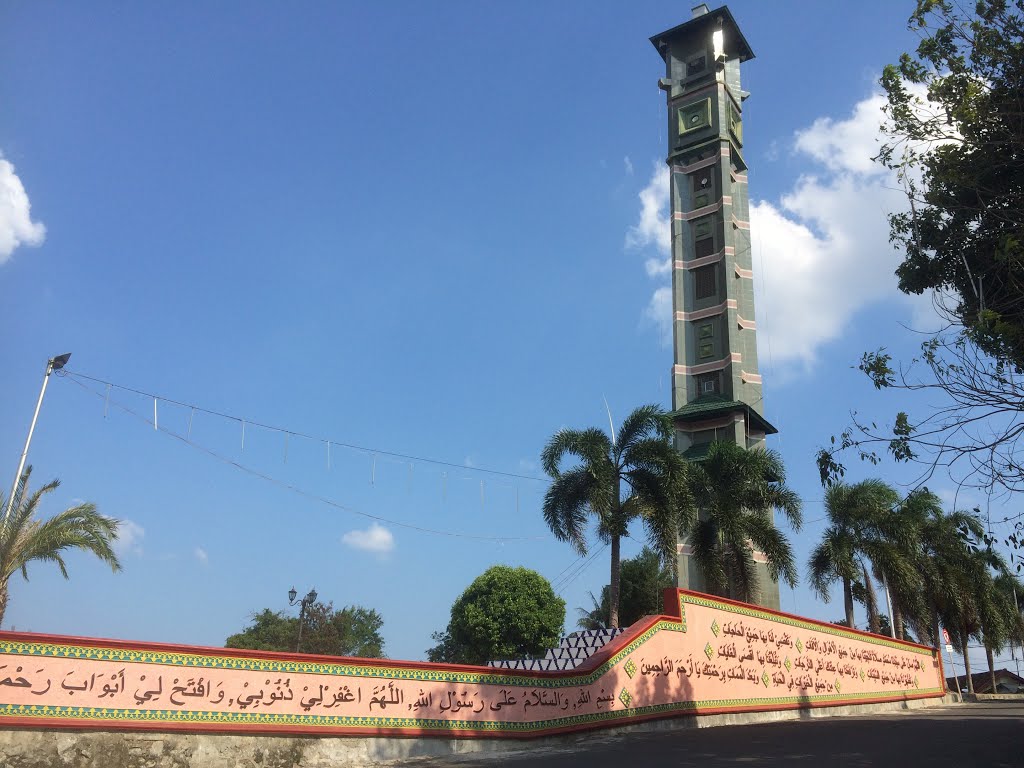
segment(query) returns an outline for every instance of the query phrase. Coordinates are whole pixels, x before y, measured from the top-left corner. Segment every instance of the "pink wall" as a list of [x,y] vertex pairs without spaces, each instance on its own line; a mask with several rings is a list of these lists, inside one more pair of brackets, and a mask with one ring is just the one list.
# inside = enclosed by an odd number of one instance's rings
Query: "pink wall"
[[327,735],[363,735],[530,736],[677,715],[794,708],[941,696],[944,691],[940,660],[932,649],[689,592],[669,590],[665,599],[673,615],[643,619],[574,671],[559,673],[514,673],[480,667],[239,651],[0,632],[0,725],[118,729],[315,733]]

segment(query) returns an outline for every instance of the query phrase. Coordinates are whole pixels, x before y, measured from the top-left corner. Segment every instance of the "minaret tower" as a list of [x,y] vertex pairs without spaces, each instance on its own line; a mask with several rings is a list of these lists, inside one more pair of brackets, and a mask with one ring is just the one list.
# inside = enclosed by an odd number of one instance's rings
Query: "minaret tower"
[[[693,19],[650,39],[666,63],[666,75],[659,83],[667,96],[673,272],[673,349],[672,392],[677,446],[689,460],[701,461],[713,441],[732,441],[748,449],[763,443],[766,435],[777,431],[763,416],[762,381],[758,367],[746,164],[743,157],[742,104],[749,94],[740,89],[740,64],[755,57],[727,7],[711,11],[703,4],[693,9]],[[679,545],[679,586],[702,591],[702,578],[689,557],[689,547],[685,541]],[[769,576],[758,553],[762,605],[779,608],[778,585]]]

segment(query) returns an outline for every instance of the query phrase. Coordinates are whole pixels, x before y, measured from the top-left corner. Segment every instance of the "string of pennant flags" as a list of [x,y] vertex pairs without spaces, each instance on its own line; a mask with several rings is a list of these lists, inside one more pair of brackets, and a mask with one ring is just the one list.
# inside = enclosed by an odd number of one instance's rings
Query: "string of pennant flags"
[[[255,424],[261,428],[311,440],[319,439],[296,432],[258,423],[172,400],[69,371],[64,376],[87,392],[103,400],[105,418],[112,407],[150,426],[155,430],[247,474],[333,508],[382,523],[423,533],[483,541],[505,542],[548,540],[547,536],[487,535],[443,530],[387,518],[358,509],[304,489],[293,483],[280,479],[199,443],[191,437],[195,413],[205,413],[244,424]],[[411,480],[413,461],[456,467],[467,472],[474,471],[495,475],[516,476],[524,480],[541,480],[529,476],[472,467],[464,467],[452,463],[412,456],[389,451],[378,451],[349,444],[323,440],[323,442],[368,454],[371,460],[370,481],[376,483],[377,460],[385,460],[395,464],[407,464]],[[181,433],[160,422],[160,402],[191,409],[187,429]],[[144,414],[111,396],[116,388],[153,399],[152,416]],[[499,488],[514,489],[517,513],[520,500],[519,487],[500,483]],[[446,495],[448,482],[453,473],[442,472],[442,494]],[[479,481],[481,507],[486,501],[484,479]],[[105,388],[98,390],[84,382],[89,381],[101,384]],[[244,453],[244,432],[239,446]],[[476,482],[476,478],[457,477]]]
[[[197,443],[191,439],[192,413],[190,417],[188,434],[183,435],[159,423],[159,402],[161,398],[82,375],[68,372],[63,375],[71,379],[84,390],[104,400],[104,418],[108,417],[111,406],[160,432],[243,472],[309,499],[337,509],[376,521],[422,533],[475,540],[503,543],[507,541],[529,541],[548,540],[548,536],[536,536],[532,537],[480,535],[436,529],[395,520],[369,513],[335,501],[264,473]],[[559,595],[585,572],[607,548],[609,544],[605,543],[585,555],[579,556],[561,571],[552,581],[552,589]],[[138,411],[112,398],[111,391],[114,387],[155,398],[152,419]],[[104,391],[98,391],[76,379],[92,380],[105,385]],[[466,467],[491,474],[516,475],[487,469]],[[391,457],[417,458],[391,452],[385,452]],[[195,411],[220,415],[206,409],[195,407]],[[419,459],[428,463],[443,464],[448,463],[426,459]],[[543,481],[539,478],[520,476],[524,479]],[[481,485],[481,503],[483,503],[483,485]]]
[[[239,451],[245,453],[247,432],[255,428],[280,434],[283,439],[283,462],[288,462],[290,444],[295,438],[324,445],[325,467],[330,470],[337,465],[339,449],[362,454],[369,462],[369,483],[375,486],[379,480],[378,462],[407,466],[407,485],[412,486],[415,463],[440,467],[440,491],[442,500],[447,500],[450,480],[472,481],[478,485],[481,510],[487,505],[488,489],[514,491],[515,512],[520,512],[521,484],[533,485],[532,493],[550,484],[550,479],[526,474],[468,465],[388,450],[357,445],[350,442],[312,435],[181,401],[70,370],[64,369],[58,373],[103,401],[103,414],[106,419],[112,407],[150,426],[156,431],[168,436],[242,472],[334,509],[393,526],[427,534],[481,541],[504,542],[549,540],[550,536],[486,535],[438,529],[392,519],[360,510],[275,477],[201,444],[193,439],[193,427],[198,413],[238,424],[239,430]],[[563,590],[593,564],[606,545],[594,549],[573,561],[552,581],[557,593]],[[169,427],[166,418],[161,424],[161,414],[169,405],[188,411],[187,427],[181,433]],[[152,413],[148,416],[113,397],[115,390],[129,393],[152,401]],[[828,517],[817,517],[804,523],[822,523]],[[812,503],[822,500],[806,500]]]
[[203,414],[235,423],[239,429],[239,446],[241,453],[245,453],[248,432],[255,428],[280,434],[283,439],[283,462],[288,463],[291,442],[294,438],[322,444],[325,449],[326,468],[330,471],[336,464],[337,449],[344,449],[364,455],[369,463],[369,483],[376,486],[378,479],[378,461],[407,467],[407,486],[412,487],[415,463],[446,468],[439,474],[442,501],[447,501],[450,479],[477,483],[481,508],[486,504],[488,482],[481,478],[468,477],[467,473],[508,479],[515,484],[499,483],[492,479],[489,484],[492,490],[506,490],[514,492],[516,513],[520,510],[521,483],[548,484],[549,479],[529,475],[452,462],[359,445],[344,441],[321,437],[184,402],[73,371],[65,370],[60,373],[80,383],[87,381],[104,386],[104,418],[109,415],[112,390],[120,390],[152,400],[153,410],[152,419],[147,421],[159,432],[161,408],[169,405],[188,410],[188,420],[184,438],[191,440],[196,414]]
[[[281,428],[161,396],[69,370],[59,373],[91,394],[103,399],[103,416],[108,419],[111,406],[166,435],[249,475],[336,509],[390,525],[429,534],[493,542],[547,540],[546,536],[533,537],[481,535],[436,529],[398,521],[353,508],[269,475],[202,445],[191,438],[196,413],[206,414],[238,423],[240,428],[240,450],[244,453],[246,426],[283,433],[285,441],[284,460],[287,461],[289,436],[326,443],[328,471],[332,466],[332,446],[366,453],[371,458],[370,483],[376,484],[378,456],[383,460],[408,465],[411,480],[413,462],[418,462],[548,485],[549,479],[479,467],[462,466],[449,462],[360,446],[345,442],[313,437],[297,431]],[[591,549],[586,555],[578,556],[552,580],[552,589],[559,595],[593,565],[609,546],[606,542]],[[160,422],[161,402],[190,410],[185,434],[181,434]],[[152,400],[153,406],[151,418],[112,397],[113,390],[120,390]],[[442,472],[442,498],[446,497],[449,472]],[[481,507],[485,502],[485,484],[480,480]],[[519,489],[516,485],[516,511],[519,512]],[[102,390],[96,390],[84,382],[102,385]],[[506,489],[514,486],[500,485]]]
[[546,478],[483,467],[478,467],[388,450],[357,445],[350,442],[312,435],[297,430],[281,427],[226,413],[115,383],[64,368],[59,374],[78,381],[89,381],[105,387],[105,405],[104,416],[108,414],[110,396],[113,390],[119,390],[141,396],[153,402],[153,427],[158,430],[159,403],[176,406],[190,410],[188,433],[189,438],[195,414],[205,414],[236,423],[240,426],[241,447],[244,452],[246,429],[254,427],[282,434],[285,440],[285,456],[287,457],[287,442],[289,438],[300,438],[308,441],[321,443],[325,446],[328,465],[330,467],[332,448],[343,448],[362,453],[375,458],[397,460],[403,462],[429,464],[489,475],[498,476],[537,483],[547,484],[551,481]]
[[[442,501],[447,499],[449,481],[455,479],[478,483],[481,508],[486,502],[488,486],[486,480],[468,477],[466,473],[502,478],[517,482],[513,485],[491,482],[492,490],[514,490],[516,511],[520,512],[521,490],[519,482],[547,486],[552,482],[549,478],[448,461],[359,445],[346,441],[312,435],[298,430],[286,428],[204,407],[85,374],[65,368],[57,373],[61,376],[70,379],[88,391],[104,399],[104,418],[108,417],[114,389],[152,400],[152,418],[142,419],[157,431],[165,432],[201,450],[208,450],[190,441],[197,413],[236,423],[239,427],[239,445],[241,453],[245,452],[247,430],[254,428],[281,434],[283,439],[283,462],[288,462],[290,440],[295,438],[322,444],[325,449],[326,469],[331,470],[335,465],[336,449],[343,449],[361,454],[369,460],[369,483],[376,486],[378,478],[378,461],[407,467],[407,484],[411,485],[415,464],[434,465],[459,472],[442,471],[440,475]],[[160,404],[187,409],[189,414],[185,435],[174,434],[160,425]],[[86,381],[101,385],[104,391],[98,392],[82,383]],[[132,412],[124,403],[113,403],[121,411]],[[827,516],[804,521],[809,524],[825,521]],[[801,499],[805,503],[822,503],[823,499]],[[496,540],[512,540],[518,537],[490,537]]]

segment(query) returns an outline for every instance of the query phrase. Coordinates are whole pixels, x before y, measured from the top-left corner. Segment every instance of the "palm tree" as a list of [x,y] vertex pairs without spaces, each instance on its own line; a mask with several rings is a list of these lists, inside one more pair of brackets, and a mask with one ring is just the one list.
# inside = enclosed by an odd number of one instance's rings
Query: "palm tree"
[[584,607],[577,607],[578,618],[577,627],[584,630],[595,630],[606,629],[609,614],[608,603],[608,586],[602,588],[600,601],[591,590],[588,594],[592,603],[592,607],[589,611]]
[[979,595],[985,594],[979,587],[990,575],[984,562],[971,551],[971,543],[982,541],[985,529],[975,515],[961,511],[944,513],[936,497],[926,491],[920,506],[925,511],[919,530],[921,549],[917,566],[921,574],[922,595],[931,619],[931,632],[933,641],[937,646],[940,635],[940,622],[949,631],[952,643],[958,645],[963,653],[968,690],[973,694],[973,683],[967,646],[971,637],[981,639]]
[[[619,615],[621,625],[630,625],[644,617],[663,613],[663,589],[676,586],[675,575],[656,551],[645,545],[635,557],[623,560],[620,566],[620,592]],[[601,590],[600,598],[589,592],[592,608],[578,607],[578,627],[589,630],[606,628],[609,614],[609,589],[606,584]]]
[[984,643],[991,680],[992,693],[997,693],[994,666],[994,654],[1000,653],[1007,644],[1021,641],[1024,636],[1024,623],[1016,601],[1015,592],[1020,592],[1022,588],[1020,581],[1006,568],[1005,562],[998,562],[994,566],[995,573],[991,579],[982,617]]
[[[68,549],[79,549],[93,553],[116,572],[120,569],[120,564],[111,544],[117,539],[119,521],[99,514],[93,504],[87,503],[72,507],[46,520],[37,519],[38,506],[43,496],[57,488],[60,481],[54,480],[26,497],[27,488],[31,467],[23,475],[19,490],[10,509],[0,522],[0,624],[3,619],[9,599],[9,579],[19,570],[27,581],[29,563],[35,561],[54,562],[66,579],[69,575],[62,555]],[[0,508],[6,509],[6,499],[0,494]]]
[[916,566],[920,544],[917,519],[902,508],[897,491],[880,482],[864,530],[862,550],[871,569],[864,568],[864,585],[871,600],[869,604],[869,624],[872,632],[881,633],[877,603],[874,599],[873,577],[882,583],[891,603],[890,634],[902,638],[905,608],[919,604],[920,576]]
[[[835,483],[825,491],[825,508],[830,524],[823,534],[822,540],[814,550],[809,561],[808,576],[812,588],[827,603],[830,598],[829,587],[838,580],[842,583],[847,626],[854,627],[854,587],[865,571],[863,560],[865,545],[875,518],[898,498],[894,490],[880,480],[866,480],[856,484]],[[866,603],[872,615],[871,606],[873,601],[869,599]],[[869,584],[863,584],[864,590],[868,589]]]
[[772,510],[780,510],[796,531],[801,525],[801,505],[798,496],[785,485],[785,470],[778,453],[761,448],[746,449],[730,442],[714,442],[703,460],[691,464],[687,471],[687,483],[694,505],[700,513],[689,528],[693,556],[709,592],[746,601],[756,600],[760,589],[753,558],[755,548],[765,555],[770,576],[776,580],[782,578],[793,587],[798,580],[792,548],[784,535],[774,526]]
[[[613,433],[610,437],[596,427],[583,430],[563,429],[553,435],[542,452],[543,468],[553,481],[546,494],[543,507],[544,519],[557,539],[569,542],[581,556],[587,554],[586,529],[588,516],[596,517],[598,537],[611,547],[608,626],[619,627],[620,557],[621,537],[627,535],[629,522],[639,518],[644,521],[655,549],[668,562],[675,557],[677,536],[681,518],[689,507],[680,504],[680,489],[684,464],[680,455],[671,444],[672,424],[669,416],[656,405],[638,407],[624,421],[617,436]],[[575,457],[579,462],[564,471],[560,466],[565,457]]]

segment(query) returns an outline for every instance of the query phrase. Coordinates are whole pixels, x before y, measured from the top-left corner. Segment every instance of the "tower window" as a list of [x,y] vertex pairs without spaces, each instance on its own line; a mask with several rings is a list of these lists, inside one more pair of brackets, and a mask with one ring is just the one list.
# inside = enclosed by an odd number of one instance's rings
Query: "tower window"
[[714,252],[714,242],[712,238],[707,238],[696,241],[695,245],[695,257],[700,258],[712,255]]
[[704,71],[706,67],[706,56],[702,55],[691,58],[687,62],[686,69],[687,77],[692,76]]
[[712,169],[708,168],[690,176],[693,198],[693,209],[698,209],[708,205],[714,200],[714,184],[711,172]]
[[742,122],[740,114],[733,105],[729,104],[729,126],[730,130],[741,146],[743,142],[742,127]]
[[678,113],[678,131],[681,136],[688,132],[707,127],[711,125],[711,103],[710,99],[705,99],[679,108]]
[[700,300],[714,297],[717,293],[716,278],[716,265],[710,265],[693,270],[695,285],[695,299]]
[[715,245],[713,233],[714,216],[707,216],[695,221],[693,225],[694,249],[695,257],[698,258],[709,256],[715,252]]
[[720,378],[718,373],[711,373],[697,376],[696,379],[698,397],[703,395],[714,394],[718,394],[720,390]]

